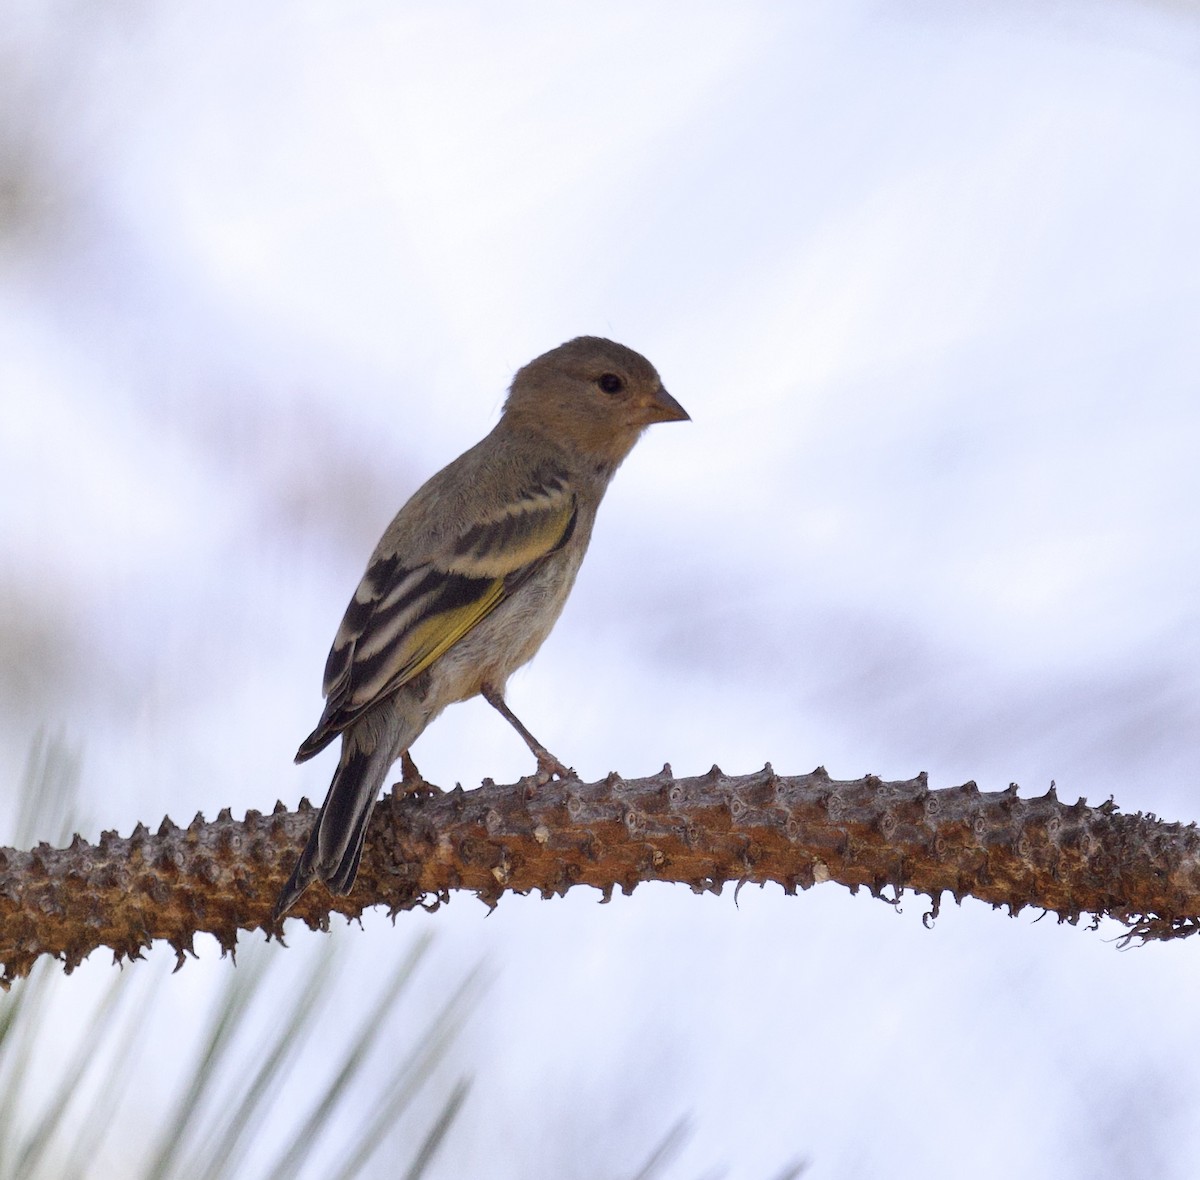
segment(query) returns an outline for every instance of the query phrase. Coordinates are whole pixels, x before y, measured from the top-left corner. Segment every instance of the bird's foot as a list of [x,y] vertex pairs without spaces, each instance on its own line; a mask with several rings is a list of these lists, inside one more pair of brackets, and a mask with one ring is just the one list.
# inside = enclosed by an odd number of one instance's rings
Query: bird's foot
[[537,760],[538,772],[532,778],[535,785],[543,785],[555,778],[565,779],[577,777],[573,768],[568,767],[553,755],[540,743],[507,706],[501,691],[491,684],[486,683],[480,688],[481,695],[515,728]]
[[408,752],[404,751],[401,756],[402,780],[392,785],[392,795],[398,797],[419,796],[433,796],[444,793],[440,787],[426,781],[421,774]]
[[548,751],[542,748],[534,753],[537,759],[538,769],[535,779],[538,785],[545,785],[555,778],[564,780],[577,777],[576,772],[573,767],[568,767]]

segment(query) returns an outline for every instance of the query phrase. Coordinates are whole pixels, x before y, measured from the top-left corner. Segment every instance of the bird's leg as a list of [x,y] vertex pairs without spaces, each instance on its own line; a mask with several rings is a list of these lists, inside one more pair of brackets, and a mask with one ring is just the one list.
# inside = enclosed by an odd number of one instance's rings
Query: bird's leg
[[491,685],[485,684],[481,689],[481,696],[509,722],[522,738],[537,760],[540,781],[547,782],[552,776],[564,779],[575,776],[574,770],[566,766],[543,746],[530,732],[508,707],[501,692]]

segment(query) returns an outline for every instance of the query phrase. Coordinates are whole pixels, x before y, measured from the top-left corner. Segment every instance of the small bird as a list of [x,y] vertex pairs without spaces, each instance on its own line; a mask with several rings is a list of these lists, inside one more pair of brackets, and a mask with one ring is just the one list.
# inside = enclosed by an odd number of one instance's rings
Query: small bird
[[664,387],[654,367],[639,353],[605,338],[582,336],[569,341],[526,364],[514,377],[499,422],[487,436],[427,481],[400,510],[378,543],[336,635],[324,670],[325,709],[316,727],[298,749],[296,763],[312,757],[341,735],[340,761],[305,848],[274,907],[278,921],[317,877],[336,895],[350,892],[357,874],[368,820],[385,777],[399,758],[406,783],[419,779],[408,749],[445,706],[480,694],[516,729],[536,759],[542,781],[572,773],[542,745],[507,707],[503,694],[509,676],[534,656],[560,615],[590,541],[597,509],[613,475],[649,424],[690,418]]

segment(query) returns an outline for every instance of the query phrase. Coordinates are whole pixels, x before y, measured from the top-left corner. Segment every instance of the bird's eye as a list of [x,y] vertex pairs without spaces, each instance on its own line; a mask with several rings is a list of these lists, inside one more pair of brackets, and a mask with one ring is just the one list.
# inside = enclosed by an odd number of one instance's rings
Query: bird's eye
[[597,384],[602,391],[608,394],[616,394],[622,391],[624,387],[624,382],[618,375],[611,373],[606,373],[597,378]]

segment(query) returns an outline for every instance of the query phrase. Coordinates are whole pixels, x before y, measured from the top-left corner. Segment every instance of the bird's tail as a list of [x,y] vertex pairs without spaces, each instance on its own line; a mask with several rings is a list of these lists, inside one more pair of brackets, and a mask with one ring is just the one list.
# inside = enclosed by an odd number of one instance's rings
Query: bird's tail
[[385,778],[399,752],[390,741],[376,741],[369,750],[362,748],[351,732],[344,735],[341,758],[325,800],[318,814],[307,843],[288,881],[281,891],[274,908],[274,916],[277,922],[315,879],[322,879],[332,893],[345,895],[350,892],[358,871],[368,821]]

